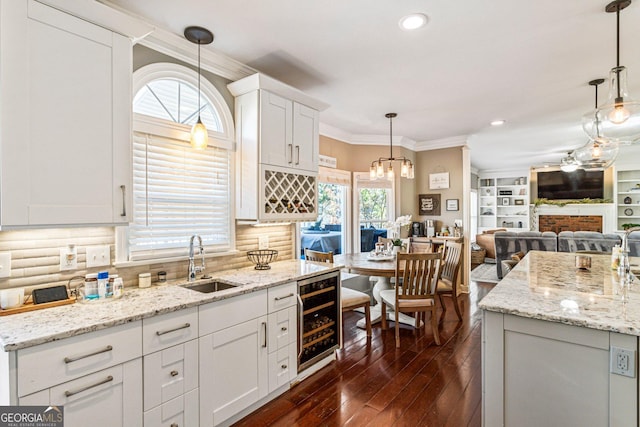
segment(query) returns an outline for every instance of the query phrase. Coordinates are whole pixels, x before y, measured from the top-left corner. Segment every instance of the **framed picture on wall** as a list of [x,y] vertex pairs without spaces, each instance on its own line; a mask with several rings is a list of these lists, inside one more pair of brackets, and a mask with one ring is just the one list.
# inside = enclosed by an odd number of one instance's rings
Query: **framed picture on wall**
[[449,211],[458,211],[459,209],[459,199],[447,199],[446,202],[446,210]]
[[440,205],[441,205],[441,194],[419,194],[419,215],[439,216],[441,211]]
[[502,198],[502,204],[503,206],[507,206],[510,205],[510,199],[508,198]]
[[429,189],[449,189],[449,174],[450,173],[446,172],[441,173],[429,174]]

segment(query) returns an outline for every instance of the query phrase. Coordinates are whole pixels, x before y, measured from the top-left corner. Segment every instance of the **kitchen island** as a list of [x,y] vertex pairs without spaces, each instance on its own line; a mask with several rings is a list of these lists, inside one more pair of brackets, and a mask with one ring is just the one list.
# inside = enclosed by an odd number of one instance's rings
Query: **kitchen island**
[[[289,260],[272,263],[269,270],[255,270],[251,267],[220,272],[195,283],[205,285],[213,281],[237,285],[228,289],[205,294],[185,287],[185,280],[144,289],[127,288],[122,298],[100,302],[80,303],[0,317],[0,405],[64,405],[64,424],[70,427],[87,425],[85,420],[92,419],[93,427],[178,425],[208,426],[227,425],[287,390],[298,375],[298,283],[321,281],[328,277],[338,280],[340,265]],[[110,417],[94,417],[106,407]]]
[[[479,304],[483,311],[482,365],[483,373],[483,426],[533,426],[550,425],[581,426],[638,426],[638,386],[637,363],[638,339],[640,332],[640,284],[637,279],[628,289],[621,287],[619,277],[610,267],[611,255],[589,255],[593,261],[590,270],[575,269],[575,253],[531,251]],[[638,264],[639,259],[632,259],[632,264]],[[623,373],[613,373],[614,368]]]

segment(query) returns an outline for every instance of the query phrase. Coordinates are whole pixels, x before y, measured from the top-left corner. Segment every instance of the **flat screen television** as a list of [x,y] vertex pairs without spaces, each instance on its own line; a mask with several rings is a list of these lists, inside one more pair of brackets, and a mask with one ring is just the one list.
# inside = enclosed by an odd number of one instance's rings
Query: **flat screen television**
[[581,199],[585,198],[598,199],[602,199],[604,191],[604,171],[587,171],[580,169],[573,172],[554,171],[544,172],[538,172],[537,177],[538,198],[545,198],[551,200]]

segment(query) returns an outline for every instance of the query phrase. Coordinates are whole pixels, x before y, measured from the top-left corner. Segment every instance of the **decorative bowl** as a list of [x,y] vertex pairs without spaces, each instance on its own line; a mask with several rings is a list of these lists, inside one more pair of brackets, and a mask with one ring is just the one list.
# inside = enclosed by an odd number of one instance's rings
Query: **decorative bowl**
[[247,256],[250,261],[256,264],[255,269],[258,270],[264,270],[272,268],[268,264],[276,259],[278,254],[278,250],[263,249],[259,250],[253,250],[247,252]]

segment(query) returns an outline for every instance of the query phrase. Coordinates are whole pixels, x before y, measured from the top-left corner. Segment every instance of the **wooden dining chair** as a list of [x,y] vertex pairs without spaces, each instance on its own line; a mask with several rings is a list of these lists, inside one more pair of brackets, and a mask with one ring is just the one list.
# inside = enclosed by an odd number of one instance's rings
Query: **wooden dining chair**
[[[382,290],[380,294],[381,302],[382,330],[387,330],[387,305],[395,311],[395,331],[396,347],[400,348],[399,323],[399,313],[415,313],[415,327],[419,329],[421,318],[420,313],[431,312],[431,325],[435,343],[440,346],[435,298],[437,284],[441,262],[440,253],[398,253],[396,259],[395,279],[397,284],[394,289]],[[429,331],[425,318],[425,332]]]
[[462,320],[462,315],[460,307],[460,302],[458,298],[458,277],[461,269],[463,244],[449,241],[445,245],[443,263],[438,281],[437,290],[437,294],[443,309],[443,314],[446,310],[446,306],[442,298],[444,294],[452,297],[452,302],[459,320]]
[[[371,323],[370,308],[371,300],[370,296],[363,292],[362,292],[341,285],[341,312],[356,310],[358,308],[364,308],[364,312],[367,337],[371,337]],[[333,263],[333,253],[316,251],[305,248],[304,251],[306,261]]]

